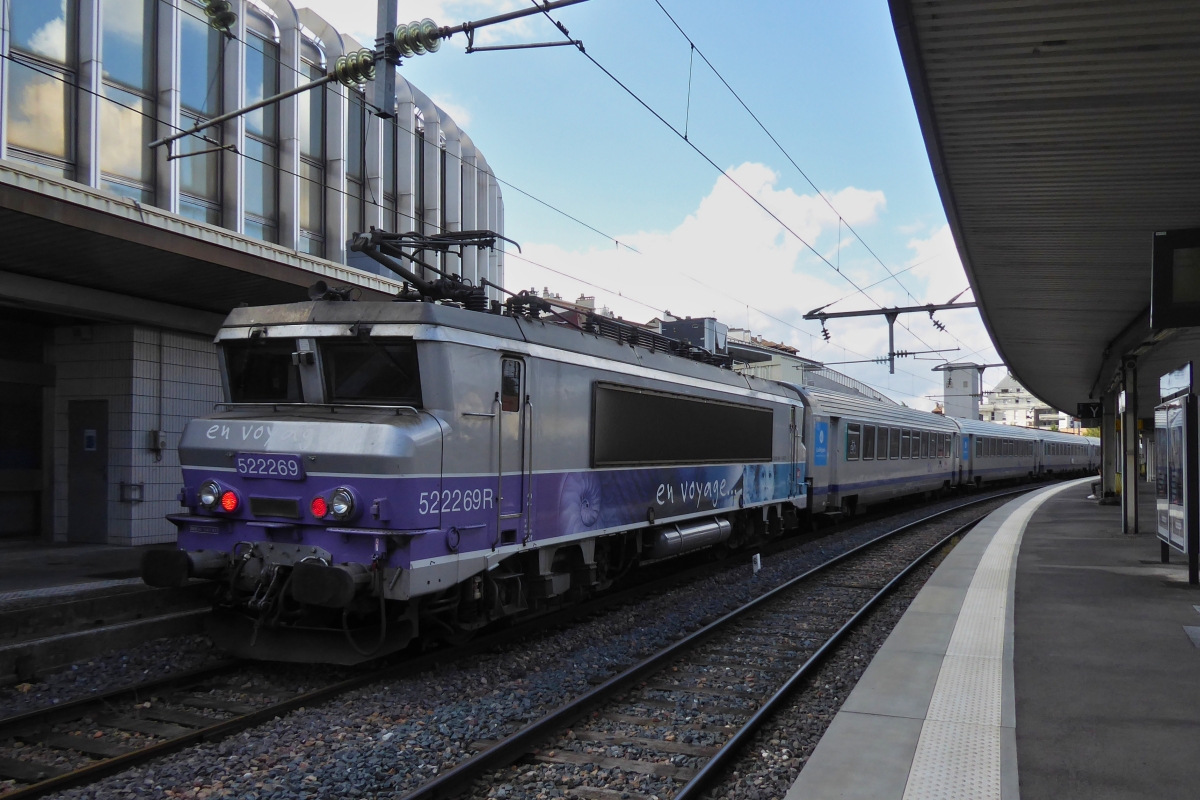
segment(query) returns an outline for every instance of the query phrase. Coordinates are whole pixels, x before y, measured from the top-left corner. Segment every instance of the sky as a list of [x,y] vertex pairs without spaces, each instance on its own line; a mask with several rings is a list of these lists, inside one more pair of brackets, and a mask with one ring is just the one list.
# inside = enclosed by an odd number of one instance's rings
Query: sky
[[[712,316],[830,364],[883,357],[889,348],[883,317],[829,321],[827,342],[819,323],[803,321],[804,313],[827,304],[830,311],[947,302],[968,288],[931,172],[885,0],[767,2],[756,0],[593,0],[552,13],[613,78],[572,47],[466,54],[462,34],[444,43],[439,52],[404,60],[399,71],[465,128],[503,185],[506,234],[522,246],[506,258],[508,289],[548,289],[571,301],[585,293],[626,319],[645,322],[668,311],[677,316]],[[932,409],[941,395],[940,374],[931,371],[942,360],[999,363],[976,310],[938,312],[943,333],[923,314],[902,316],[896,326],[897,350],[956,350],[898,359],[895,375],[882,364],[838,364],[838,369],[913,407]],[[525,0],[399,0],[400,21],[430,18],[442,26],[521,8]],[[299,0],[340,30],[369,46],[375,38],[376,0]],[[476,45],[553,41],[563,36],[541,15],[485,29],[477,34]],[[722,76],[778,142],[777,146],[722,82]],[[993,367],[984,376],[985,389],[995,385],[1006,371]],[[675,131],[616,83],[618,79]]]

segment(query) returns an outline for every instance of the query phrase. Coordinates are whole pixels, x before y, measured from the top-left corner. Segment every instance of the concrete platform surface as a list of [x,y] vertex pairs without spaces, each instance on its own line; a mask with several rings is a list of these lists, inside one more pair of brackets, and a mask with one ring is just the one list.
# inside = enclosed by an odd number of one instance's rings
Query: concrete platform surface
[[[1016,658],[1017,742],[1023,800],[1058,798],[1121,800],[1128,798],[1200,798],[1200,652],[1186,628],[1200,626],[1200,591],[1188,585],[1183,557],[1172,553],[1172,565],[1161,565],[1155,534],[1122,535],[1118,510],[1085,501],[1083,492],[1069,491],[1044,506],[1028,526],[1019,556],[1016,595]],[[1155,518],[1142,512],[1141,526],[1152,528]]]
[[1014,500],[992,514],[957,546],[918,595],[845,702],[787,796],[788,800],[915,800],[919,798],[993,798],[999,800],[1200,798],[1195,766],[1200,757],[1200,593],[1187,584],[1186,568],[1177,554],[1170,565],[1159,564],[1159,544],[1154,534],[1122,535],[1119,508],[1087,501],[1088,480],[1048,488]]
[[144,553],[151,548],[173,548],[175,545],[155,545],[147,547],[49,543],[36,539],[0,539],[0,606],[12,601],[41,597],[51,598],[122,585],[140,585],[140,565]]

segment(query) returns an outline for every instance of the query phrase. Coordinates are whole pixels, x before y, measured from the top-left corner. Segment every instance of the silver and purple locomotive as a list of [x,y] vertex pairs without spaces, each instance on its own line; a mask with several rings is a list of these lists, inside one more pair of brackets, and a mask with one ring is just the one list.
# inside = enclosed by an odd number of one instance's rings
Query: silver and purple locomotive
[[477,287],[428,265],[420,255],[461,245],[493,246],[497,235],[485,231],[427,237],[374,231],[359,236],[353,246],[409,281],[396,302],[348,302],[347,292],[317,285],[311,302],[233,310],[217,335],[225,400],[212,415],[188,423],[179,445],[187,512],[173,515],[180,549],[148,553],[142,573],[150,585],[175,586],[197,577],[215,580],[220,589],[209,630],[222,649],[250,658],[351,664],[404,648],[417,637],[458,641],[487,625],[600,592],[637,565],[711,547],[735,549],[781,534],[811,513],[850,513],[899,497],[1093,469],[1099,458],[1098,440],[935,415],[857,394],[765,380],[737,373],[720,352],[521,292],[499,305]]
[[598,317],[542,316],[536,296],[518,296],[497,314],[449,303],[320,301],[233,310],[217,335],[226,401],[212,415],[188,423],[180,442],[186,512],[169,517],[178,529],[179,550],[150,553],[142,569],[148,584],[177,585],[191,577],[214,578],[222,587],[210,629],[219,646],[240,656],[349,664],[405,647],[417,634],[454,641],[492,622],[602,590],[633,565],[716,545],[731,546],[781,533],[807,505],[802,399],[796,388],[723,369],[704,353],[641,328]]

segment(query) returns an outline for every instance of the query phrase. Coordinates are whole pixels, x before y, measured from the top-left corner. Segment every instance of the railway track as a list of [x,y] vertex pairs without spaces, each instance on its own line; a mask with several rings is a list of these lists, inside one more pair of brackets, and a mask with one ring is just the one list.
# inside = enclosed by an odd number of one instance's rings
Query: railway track
[[[908,539],[901,535],[980,503],[1027,491],[1023,488],[959,504],[898,527],[795,578],[634,665],[500,742],[478,742],[479,754],[417,788],[411,800],[448,796],[464,791],[481,775],[522,759],[576,766],[591,755],[580,751],[586,743],[655,753],[653,759],[617,759],[651,764],[640,768],[673,781],[700,780],[727,760],[770,706],[768,686],[794,687],[864,612],[856,598],[866,591],[875,603],[900,577],[894,574],[885,588],[877,576],[869,580],[836,577],[853,562],[886,563],[905,573],[913,568],[886,554]],[[367,669],[346,669],[314,688],[303,678],[289,682],[255,664],[224,663],[0,720],[0,743],[20,743],[20,759],[9,749],[0,759],[0,776],[23,784],[2,796],[13,799],[34,797],[85,784],[197,743],[215,741],[305,706],[313,706],[360,687],[427,671],[435,666],[489,650],[541,629],[563,625],[672,582],[664,580],[550,614],[467,644]],[[794,607],[791,618],[760,624],[758,633],[733,634],[730,625],[751,622],[775,606],[815,580],[842,582],[830,585],[845,597],[832,610]],[[575,745],[541,750],[546,740],[590,710],[611,703],[637,681],[644,681],[633,709],[604,711],[603,724],[573,731]],[[764,639],[751,662],[733,661],[720,653],[728,637],[743,635]],[[678,720],[661,716],[685,705],[685,697],[695,713]],[[678,722],[683,732],[668,740],[659,728]],[[689,653],[697,654],[695,663],[682,660]],[[699,739],[686,731],[706,730]]]
[[540,791],[547,784],[572,786],[581,797],[630,797],[627,785],[616,792],[585,784],[588,768],[650,777],[659,796],[673,792],[674,800],[699,797],[747,742],[871,610],[922,563],[982,520],[984,515],[946,534],[911,541],[900,536],[926,522],[928,518],[884,534],[792,579],[676,642],[503,740],[476,742],[480,754],[418,787],[403,800],[437,800],[502,785],[502,797],[522,797],[520,792],[511,793],[502,769],[513,764],[542,765]]

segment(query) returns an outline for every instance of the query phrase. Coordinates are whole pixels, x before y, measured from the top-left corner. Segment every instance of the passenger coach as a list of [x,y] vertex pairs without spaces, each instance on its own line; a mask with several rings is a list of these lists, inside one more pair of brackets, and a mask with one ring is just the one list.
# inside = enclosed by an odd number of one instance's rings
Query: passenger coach
[[809,415],[805,428],[813,487],[813,508],[817,511],[843,511],[852,513],[856,507],[877,503],[902,496],[945,489],[957,484],[955,453],[959,446],[959,427],[953,419],[848,393],[804,387],[795,387],[805,397]]

